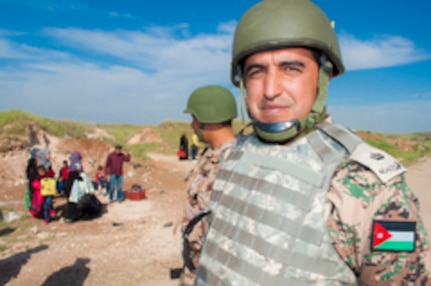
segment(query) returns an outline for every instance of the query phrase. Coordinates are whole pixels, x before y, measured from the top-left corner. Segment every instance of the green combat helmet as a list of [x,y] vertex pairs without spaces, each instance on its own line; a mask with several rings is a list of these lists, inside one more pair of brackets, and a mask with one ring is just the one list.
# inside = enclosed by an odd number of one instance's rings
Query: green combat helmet
[[340,50],[336,35],[328,18],[320,8],[308,0],[265,0],[252,7],[243,15],[238,24],[234,36],[232,55],[231,78],[233,84],[243,89],[242,74],[241,66],[247,57],[257,52],[279,48],[294,47],[306,47],[321,52],[319,63],[320,68],[318,85],[319,91],[310,113],[304,120],[294,119],[286,122],[266,123],[254,121],[254,126],[259,137],[269,142],[283,142],[295,137],[305,129],[311,129],[326,116],[325,106],[327,94],[327,87],[330,76],[337,76],[344,72]]
[[237,110],[235,98],[229,90],[221,86],[213,85],[207,85],[194,90],[188,98],[187,107],[184,111],[184,113],[188,113],[192,115],[200,122],[200,126],[198,136],[200,141],[203,141],[203,132],[205,124],[223,123],[231,120],[237,117]]
[[187,103],[187,107],[183,112],[191,114],[201,123],[222,123],[233,119],[237,117],[237,109],[235,99],[232,93],[227,89],[221,86],[213,85],[208,85],[199,88],[192,92]]

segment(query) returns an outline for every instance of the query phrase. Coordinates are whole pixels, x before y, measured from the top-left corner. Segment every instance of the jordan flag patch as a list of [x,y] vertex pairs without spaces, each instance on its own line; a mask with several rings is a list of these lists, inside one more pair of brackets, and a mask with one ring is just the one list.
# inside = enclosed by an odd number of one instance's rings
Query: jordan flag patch
[[416,222],[407,222],[385,221],[377,221],[373,221],[373,226],[371,246],[371,251],[381,251],[404,252],[412,252],[415,250],[416,230]]

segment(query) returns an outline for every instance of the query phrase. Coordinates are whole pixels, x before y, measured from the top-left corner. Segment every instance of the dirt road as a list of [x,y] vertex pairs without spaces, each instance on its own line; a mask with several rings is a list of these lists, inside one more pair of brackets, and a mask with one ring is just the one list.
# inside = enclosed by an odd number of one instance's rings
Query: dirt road
[[[177,285],[177,281],[169,279],[169,269],[181,266],[180,249],[180,235],[175,230],[177,222],[183,211],[185,183],[183,179],[194,163],[178,161],[175,157],[152,154],[156,164],[146,169],[147,174],[145,183],[148,199],[140,201],[128,201],[107,205],[105,214],[98,220],[68,224],[58,221],[45,225],[35,220],[27,220],[20,229],[10,230],[19,234],[13,246],[13,253],[0,259],[0,285],[131,285],[162,286]],[[428,230],[431,230],[431,203],[428,192],[431,181],[431,158],[427,158],[410,167],[407,177],[410,185],[422,202],[422,214]],[[107,198],[99,193],[99,198],[106,204]],[[0,232],[0,244],[3,237]],[[9,193],[9,197],[15,196]]]

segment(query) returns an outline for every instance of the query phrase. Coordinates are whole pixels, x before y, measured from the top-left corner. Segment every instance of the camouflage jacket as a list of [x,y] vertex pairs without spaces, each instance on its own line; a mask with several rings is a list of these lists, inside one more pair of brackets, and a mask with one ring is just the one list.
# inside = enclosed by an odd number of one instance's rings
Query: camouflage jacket
[[[187,197],[185,210],[185,214],[182,221],[182,232],[184,230],[190,220],[202,210],[207,209],[213,183],[220,168],[220,164],[229,156],[234,146],[236,141],[231,141],[220,146],[214,150],[209,147],[206,149],[197,163],[196,167],[192,169],[186,179],[188,182],[187,191]],[[203,233],[201,231],[197,236],[201,237]]]
[[[374,173],[362,165],[351,160],[346,160],[339,165],[334,174],[330,189],[327,195],[327,202],[330,212],[328,223],[328,231],[333,240],[334,247],[345,262],[356,274],[358,278],[358,285],[431,285],[428,271],[425,265],[425,257],[428,251],[427,233],[419,213],[419,201],[406,184],[404,174],[395,177],[385,184],[380,181]],[[412,223],[416,226],[411,233],[416,233],[413,240],[415,248],[413,252],[398,251],[391,249],[381,250],[374,248],[373,237],[376,232],[376,222],[384,225],[395,221],[399,225],[407,225]]]
[[[181,222],[181,231],[184,232],[190,220],[194,217],[201,211],[207,209],[213,184],[222,162],[229,156],[235,145],[236,141],[232,141],[224,144],[214,150],[208,146],[195,166],[186,178],[188,182],[187,191],[187,196],[184,216]],[[188,236],[189,253],[187,254],[191,259],[196,268],[199,261],[202,244],[202,240],[206,230],[206,219],[204,218],[194,226],[193,230]],[[180,277],[179,286],[192,285],[194,280],[195,274],[185,267],[184,267]]]

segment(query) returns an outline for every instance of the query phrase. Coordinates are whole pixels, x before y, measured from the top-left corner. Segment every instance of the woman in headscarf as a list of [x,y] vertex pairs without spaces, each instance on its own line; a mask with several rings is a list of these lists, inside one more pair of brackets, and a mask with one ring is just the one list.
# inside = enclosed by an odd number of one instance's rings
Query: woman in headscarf
[[75,151],[70,155],[70,171],[67,185],[65,189],[67,194],[68,200],[64,214],[64,222],[70,223],[80,219],[97,217],[101,212],[102,205],[94,195],[94,189],[87,175],[83,172],[83,168],[81,163],[82,157],[79,152]]
[[32,183],[37,176],[37,157],[39,150],[38,148],[32,148],[30,152],[30,157],[28,161],[27,162],[26,173],[26,177],[28,181],[28,184],[30,192],[33,193],[32,187]]
[[37,166],[44,166],[47,173],[47,176],[52,177],[56,176],[55,175],[55,173],[52,169],[52,165],[50,159],[51,153],[49,149],[45,148],[46,149],[42,149],[37,152]]
[[70,163],[69,170],[69,174],[68,178],[64,183],[65,197],[69,197],[72,186],[74,181],[79,178],[80,173],[83,171],[82,162],[81,164],[82,157],[81,153],[77,151],[75,151],[70,155],[69,159]]
[[70,163],[69,170],[69,174],[68,178],[65,182],[64,188],[65,192],[65,196],[68,200],[65,210],[63,214],[64,220],[66,222],[71,222],[77,219],[81,216],[81,213],[77,207],[76,203],[69,202],[70,193],[75,180],[79,180],[81,171],[83,171],[81,160],[82,160],[82,156],[79,151],[74,151],[69,158]]
[[32,195],[33,197],[34,189],[32,184],[35,179],[36,179],[38,175],[37,170],[37,157],[39,150],[38,148],[34,148],[30,150],[30,157],[27,162],[26,172],[27,184],[27,188],[24,201],[25,201],[25,206],[27,210],[29,210],[31,205]]

